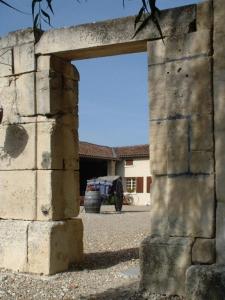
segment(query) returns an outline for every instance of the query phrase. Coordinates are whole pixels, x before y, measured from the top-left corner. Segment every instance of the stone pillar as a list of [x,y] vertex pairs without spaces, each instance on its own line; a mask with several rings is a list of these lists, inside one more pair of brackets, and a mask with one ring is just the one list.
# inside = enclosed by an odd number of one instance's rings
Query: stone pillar
[[116,174],[116,161],[112,160],[110,161],[108,161],[107,164],[107,176],[115,176]]
[[3,121],[0,127],[0,235],[1,242],[0,253],[0,267],[17,271],[47,274],[52,274],[68,269],[69,264],[82,261],[83,249],[82,240],[83,228],[82,221],[76,217],[79,213],[78,135],[77,131],[78,125],[77,107],[79,74],[71,64],[52,56],[41,57],[36,58],[34,54],[35,42],[34,32],[30,30],[14,32],[0,40],[0,103],[3,108]]
[[211,3],[208,2],[197,6],[196,24],[191,24],[190,29],[197,30],[183,35],[173,36],[164,40],[165,44],[160,40],[148,43],[149,63],[150,123],[150,149],[151,171],[153,175],[153,182],[151,190],[151,221],[150,236],[142,242],[140,253],[141,259],[141,287],[147,289],[152,293],[171,295],[185,295],[185,278],[186,270],[193,264],[214,263],[215,213],[214,170],[213,110],[212,91],[212,34]]
[[217,210],[216,239],[217,263],[225,264],[225,150],[224,152],[225,146],[225,29],[224,24],[225,6],[225,2],[221,0],[214,0],[214,38],[213,42],[214,50],[214,113],[215,126],[214,124],[215,132],[215,150],[216,182]]

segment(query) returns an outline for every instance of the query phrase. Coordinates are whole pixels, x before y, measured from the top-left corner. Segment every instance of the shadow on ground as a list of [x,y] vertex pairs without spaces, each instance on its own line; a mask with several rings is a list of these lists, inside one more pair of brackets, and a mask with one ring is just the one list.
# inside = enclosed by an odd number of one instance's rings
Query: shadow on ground
[[[85,254],[84,261],[85,262],[81,265],[83,266],[79,266],[78,265],[79,269],[94,270],[107,268],[118,264],[124,262],[134,259],[138,259],[139,257],[139,248],[128,248],[130,249],[126,249],[115,251],[111,251],[103,252],[91,253]],[[70,271],[74,270],[77,270],[77,266],[72,266]]]
[[88,296],[80,296],[79,300],[80,299],[85,300],[91,299],[89,300],[121,300],[133,300],[137,299],[141,300],[142,299],[147,299],[142,297],[142,293],[138,291],[139,286],[139,282],[137,281],[128,285],[116,288],[113,288],[106,291],[102,293],[96,294],[92,294]]

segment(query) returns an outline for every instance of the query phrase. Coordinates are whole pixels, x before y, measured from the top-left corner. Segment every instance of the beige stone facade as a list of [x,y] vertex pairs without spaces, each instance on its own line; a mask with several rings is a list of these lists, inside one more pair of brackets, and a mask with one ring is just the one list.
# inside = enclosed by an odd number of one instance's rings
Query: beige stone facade
[[148,51],[151,146],[151,171],[153,175],[151,221],[149,236],[141,246],[141,286],[153,293],[185,295],[185,275],[189,267],[194,264],[225,263],[225,224],[224,219],[225,207],[224,172],[225,156],[224,151],[225,61],[225,29],[224,25],[225,5],[224,0],[210,0],[200,4],[163,11],[159,19],[164,37],[164,43],[152,22],[132,40],[134,17],[48,31],[44,33],[35,33],[31,30],[15,32],[0,40],[0,50],[1,60],[4,64],[0,65],[0,99],[4,112],[3,121],[0,127],[0,205],[1,267],[28,272],[52,274],[66,269],[70,262],[82,260],[82,223],[77,217],[79,212],[78,199],[79,166],[78,161],[78,87],[79,73],[68,61],[74,59],[95,57],[144,51]]

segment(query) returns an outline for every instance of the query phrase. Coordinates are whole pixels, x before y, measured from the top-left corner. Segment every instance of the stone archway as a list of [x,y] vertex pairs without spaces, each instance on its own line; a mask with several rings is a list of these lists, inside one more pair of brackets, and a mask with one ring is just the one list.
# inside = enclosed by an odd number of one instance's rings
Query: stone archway
[[[4,113],[0,136],[1,157],[0,170],[0,207],[1,267],[24,272],[51,274],[62,271],[68,268],[69,263],[82,260],[82,223],[78,217],[79,209],[78,122],[77,108],[79,75],[76,69],[70,64],[70,60],[146,51],[149,55],[149,80],[151,104],[151,165],[154,181],[152,192],[151,228],[149,237],[141,244],[141,267],[142,271],[141,286],[148,289],[153,293],[185,295],[185,271],[193,264],[211,264],[215,262],[215,243],[217,227],[217,261],[224,262],[224,239],[222,234],[224,226],[219,210],[216,228],[216,191],[220,197],[218,205],[223,211],[223,172],[219,164],[223,161],[220,142],[223,137],[221,122],[221,114],[223,71],[218,62],[224,49],[224,45],[219,47],[219,38],[224,35],[219,7],[225,8],[221,0],[214,0],[214,9],[211,1],[200,4],[163,11],[161,17],[161,26],[165,38],[163,43],[156,28],[152,23],[133,39],[133,17],[48,31],[44,33],[28,30],[15,32],[0,40],[0,53],[2,64],[0,68],[0,95]],[[16,126],[18,134],[24,136],[24,141],[18,155],[13,155],[6,149],[12,149],[12,142],[7,133]]]

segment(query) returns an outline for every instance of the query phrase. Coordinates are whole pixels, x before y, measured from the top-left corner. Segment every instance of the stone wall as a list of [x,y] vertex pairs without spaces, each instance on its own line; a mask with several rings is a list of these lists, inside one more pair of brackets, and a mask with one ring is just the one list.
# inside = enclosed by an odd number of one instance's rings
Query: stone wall
[[213,105],[213,81],[212,70],[213,66],[212,23],[212,3],[211,1],[197,5],[196,31],[181,35],[175,35],[168,39],[148,42],[149,63],[151,154],[151,169],[153,176],[153,182],[151,192],[152,203],[150,236],[141,245],[141,263],[142,275],[141,286],[148,289],[153,293],[179,295],[185,295],[185,277],[186,271],[192,264],[210,264],[215,263],[215,228],[216,223],[215,214],[216,203],[215,194],[214,144]]
[[70,63],[52,56],[35,56],[35,41],[36,37],[31,29],[13,33],[4,38],[0,39],[0,103],[3,109],[3,119],[0,128],[0,235],[1,239],[0,254],[0,267],[25,272],[51,274],[68,269],[69,263],[80,262],[83,256],[83,225],[80,219],[75,218],[79,213],[79,175],[78,152],[78,85],[79,75],[77,71]]

